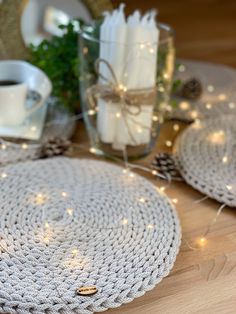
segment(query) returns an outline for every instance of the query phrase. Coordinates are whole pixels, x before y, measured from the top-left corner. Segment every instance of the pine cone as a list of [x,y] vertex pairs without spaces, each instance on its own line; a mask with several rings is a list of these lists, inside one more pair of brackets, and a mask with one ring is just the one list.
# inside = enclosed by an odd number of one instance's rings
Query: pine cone
[[190,100],[195,100],[199,98],[201,96],[202,92],[202,85],[200,81],[195,78],[192,78],[185,82],[180,92],[182,97],[183,97]]
[[42,145],[41,150],[41,158],[46,158],[54,156],[62,155],[68,150],[71,145],[71,142],[68,140],[64,138],[61,138],[56,137],[48,139],[46,142],[45,141]]
[[181,178],[181,176],[176,168],[175,162],[171,156],[170,154],[164,153],[158,153],[154,158],[154,159],[152,162],[152,168],[156,170],[157,172],[161,174],[167,178],[169,178],[177,180]]

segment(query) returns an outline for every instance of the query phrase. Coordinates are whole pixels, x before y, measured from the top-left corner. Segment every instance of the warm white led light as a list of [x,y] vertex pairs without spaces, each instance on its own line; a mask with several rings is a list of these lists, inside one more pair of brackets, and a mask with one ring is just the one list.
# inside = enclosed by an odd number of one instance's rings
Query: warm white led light
[[2,174],[1,172],[1,178],[6,178],[7,176],[7,174],[3,172]]
[[152,118],[153,121],[158,121],[158,116],[155,116],[155,114]]
[[169,140],[168,139],[165,143],[167,147],[172,147],[172,142]]
[[73,214],[73,208],[67,208],[67,211],[68,215],[72,216]]
[[180,128],[179,124],[174,124],[173,126],[173,130],[177,132],[177,130],[178,132]]
[[229,157],[225,156],[222,158],[222,161],[225,165],[228,161],[228,158]]
[[89,149],[90,153],[96,153],[97,149],[96,151],[96,148],[92,147]]
[[120,118],[121,117],[121,113],[119,112],[116,113],[116,118]]
[[213,85],[208,85],[207,88],[208,92],[213,92],[215,89]]
[[145,201],[146,201],[144,197],[141,197],[139,200],[140,203],[145,203]]
[[189,109],[190,108],[190,104],[188,102],[184,101],[183,101],[179,103],[179,108],[184,111]]
[[92,109],[91,109],[89,110],[88,111],[88,115],[95,115],[96,113],[96,111]]
[[128,223],[128,219],[124,218],[122,221],[122,223],[123,225],[127,225]]

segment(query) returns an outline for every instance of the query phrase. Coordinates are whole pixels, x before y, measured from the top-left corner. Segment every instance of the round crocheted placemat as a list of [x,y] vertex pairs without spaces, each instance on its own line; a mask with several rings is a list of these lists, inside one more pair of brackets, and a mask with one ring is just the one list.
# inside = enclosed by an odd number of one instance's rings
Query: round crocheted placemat
[[[158,192],[156,188],[144,178],[116,166],[100,161],[71,159],[63,157],[21,163],[0,169],[1,174],[0,178],[1,182],[0,207],[1,213],[0,236],[1,251],[0,258],[0,313],[25,314],[33,313],[38,314],[72,313],[87,314],[117,307],[143,295],[147,291],[153,288],[168,274],[172,267],[179,249],[181,234],[179,222],[175,209],[166,196]],[[91,296],[81,296],[76,294],[77,287],[96,286],[98,292]]]
[[202,95],[196,101],[183,99],[179,102],[179,106],[176,107],[171,114],[171,117],[183,120],[191,121],[197,118],[205,118],[218,117],[223,114],[236,114],[236,94],[235,87],[236,73],[235,69],[229,67],[224,65],[196,61],[184,60],[178,60],[180,64],[179,71],[176,78],[177,78],[184,82],[194,77],[201,82],[203,89]]
[[197,121],[187,128],[180,136],[176,142],[174,150],[174,156],[179,170],[184,179],[192,186],[201,192],[218,201],[232,207],[236,207],[236,161],[234,157],[236,153],[235,136],[236,132],[235,115],[226,115],[219,118],[207,119],[201,122]]

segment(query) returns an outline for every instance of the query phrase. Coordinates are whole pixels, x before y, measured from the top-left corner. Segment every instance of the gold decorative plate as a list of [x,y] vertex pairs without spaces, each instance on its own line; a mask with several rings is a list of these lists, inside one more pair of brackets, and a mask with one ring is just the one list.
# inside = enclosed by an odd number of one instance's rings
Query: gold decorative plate
[[[23,40],[21,32],[21,17],[28,0],[0,0],[0,55],[0,59],[26,59],[28,55],[28,51]],[[93,18],[99,17],[103,11],[112,9],[112,5],[110,0],[95,0],[97,1],[89,0],[85,0],[83,1],[89,10]]]

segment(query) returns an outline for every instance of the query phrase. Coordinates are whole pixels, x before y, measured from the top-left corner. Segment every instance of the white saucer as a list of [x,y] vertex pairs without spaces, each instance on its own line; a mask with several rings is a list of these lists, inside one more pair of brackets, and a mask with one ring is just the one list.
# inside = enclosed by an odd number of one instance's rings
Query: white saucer
[[44,105],[36,111],[20,125],[7,127],[8,126],[0,126],[0,137],[7,137],[30,140],[37,140],[41,137],[44,126],[45,119],[48,105],[46,100]]

